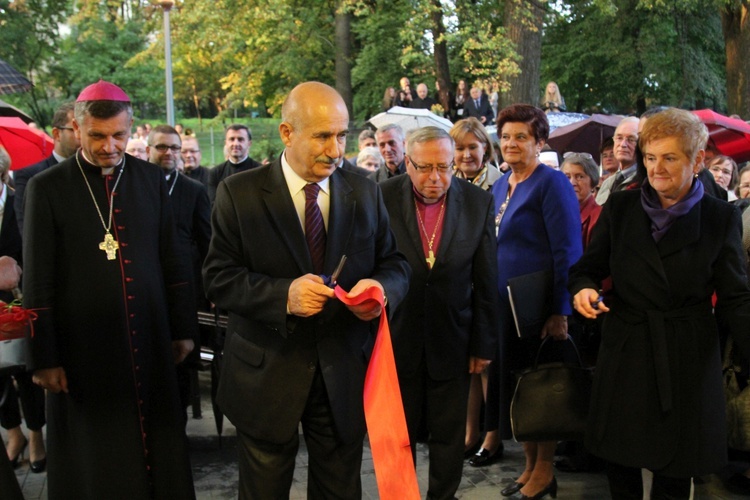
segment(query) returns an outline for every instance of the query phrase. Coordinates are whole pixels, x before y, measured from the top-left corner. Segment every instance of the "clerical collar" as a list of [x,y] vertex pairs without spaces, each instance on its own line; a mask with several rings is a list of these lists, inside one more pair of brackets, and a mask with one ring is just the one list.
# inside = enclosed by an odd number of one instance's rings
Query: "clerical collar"
[[447,194],[447,192],[439,198],[433,201],[427,202],[425,197],[418,192],[412,183],[412,190],[416,201],[421,204],[427,206],[434,205],[441,201]]
[[83,149],[80,149],[81,156],[86,164],[91,167],[100,170],[102,175],[109,175],[113,173],[117,168],[124,164],[125,159],[124,154],[121,158],[120,162],[113,167],[108,167],[106,168],[98,166],[88,159]]
[[228,160],[229,162],[234,165],[239,165],[243,163],[248,160],[249,156],[250,155],[246,155],[242,160],[238,162],[234,162],[231,158],[232,157],[228,158]]

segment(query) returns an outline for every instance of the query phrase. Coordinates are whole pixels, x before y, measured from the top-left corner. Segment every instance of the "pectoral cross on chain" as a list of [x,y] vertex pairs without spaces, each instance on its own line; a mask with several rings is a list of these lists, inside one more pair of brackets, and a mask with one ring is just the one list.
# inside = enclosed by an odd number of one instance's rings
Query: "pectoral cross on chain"
[[428,266],[431,270],[434,265],[436,259],[433,250],[429,250],[428,258],[427,256],[425,259],[428,264]]
[[107,255],[107,260],[115,260],[116,256],[116,251],[120,248],[118,243],[109,232],[105,234],[104,239],[99,245],[99,249],[105,251]]

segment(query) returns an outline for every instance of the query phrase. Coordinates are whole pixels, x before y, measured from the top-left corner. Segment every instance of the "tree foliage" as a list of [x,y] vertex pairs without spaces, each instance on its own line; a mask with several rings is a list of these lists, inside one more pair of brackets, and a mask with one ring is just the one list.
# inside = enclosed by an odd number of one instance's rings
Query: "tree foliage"
[[[338,87],[349,103],[349,87],[354,118],[365,119],[380,111],[384,92],[404,75],[433,89],[437,78],[452,90],[459,79],[488,88],[496,81],[505,95],[501,102],[519,101],[536,103],[547,80],[557,81],[570,110],[636,113],[653,104],[729,109],[750,115],[750,31],[747,12],[748,0],[263,0],[178,0],[170,15],[175,103],[179,115],[224,119],[235,115],[278,116],[284,97],[299,81],[318,80]],[[161,8],[147,0],[0,0],[0,56],[26,74],[37,85],[32,93],[8,97],[11,102],[32,111],[43,126],[61,101],[72,98],[86,85],[104,77],[124,87],[132,97],[141,116],[164,116],[164,46]]]

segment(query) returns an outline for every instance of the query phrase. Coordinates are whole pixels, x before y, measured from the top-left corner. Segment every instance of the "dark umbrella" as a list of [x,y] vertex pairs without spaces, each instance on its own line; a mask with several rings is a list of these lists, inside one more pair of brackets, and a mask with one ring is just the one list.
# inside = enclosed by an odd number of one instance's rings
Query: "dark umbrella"
[[34,119],[21,110],[11,105],[4,101],[0,100],[0,117],[15,117],[19,118],[28,124],[33,122]]
[[589,118],[558,128],[551,133],[548,140],[548,144],[561,155],[566,152],[586,152],[598,159],[600,147],[605,138],[612,136],[622,117],[615,115],[594,114]]
[[36,163],[50,156],[54,147],[54,142],[47,134],[40,130],[32,128],[17,117],[0,117],[0,143],[6,150],[11,158],[11,169],[16,170]]
[[211,362],[211,400],[215,423],[219,441],[219,446],[221,449],[224,416],[216,401],[217,392],[223,363],[223,351],[227,321],[227,317],[219,314],[219,309],[214,307],[215,331],[215,335],[212,343],[213,353],[213,358]]
[[29,91],[34,85],[20,73],[4,60],[0,59],[0,94],[9,94]]
[[708,109],[693,111],[704,123],[707,127],[709,132],[709,141],[714,145],[716,150],[721,154],[732,157],[738,163],[750,160],[750,125],[742,120],[728,117],[720,114]]

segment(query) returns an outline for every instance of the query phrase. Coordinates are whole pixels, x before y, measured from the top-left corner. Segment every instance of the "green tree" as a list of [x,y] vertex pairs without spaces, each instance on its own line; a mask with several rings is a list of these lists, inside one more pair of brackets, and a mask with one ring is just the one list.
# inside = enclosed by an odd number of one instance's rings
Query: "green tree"
[[60,100],[51,84],[52,74],[49,69],[49,65],[59,53],[60,39],[60,25],[65,22],[71,10],[71,2],[67,0],[54,1],[50,0],[0,0],[0,57],[24,74],[35,86],[30,92],[2,97],[7,101],[29,110],[31,115],[41,127],[47,126]]

